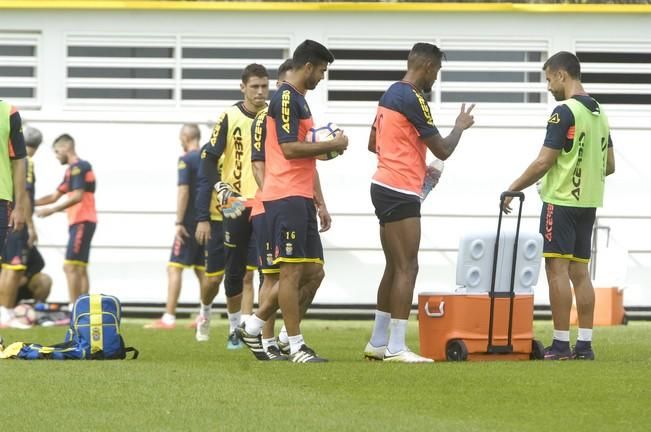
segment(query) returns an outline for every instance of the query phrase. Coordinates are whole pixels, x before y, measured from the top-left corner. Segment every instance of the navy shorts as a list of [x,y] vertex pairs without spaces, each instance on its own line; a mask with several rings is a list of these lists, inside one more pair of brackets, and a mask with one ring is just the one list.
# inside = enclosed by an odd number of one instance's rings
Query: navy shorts
[[296,263],[311,262],[323,264],[323,250],[318,228],[315,205],[313,199],[297,196],[293,196],[276,200],[264,202],[268,231],[274,258],[273,265],[282,262]]
[[547,203],[543,203],[540,220],[540,232],[543,236],[544,241],[543,248],[543,256],[547,258],[563,258],[582,263],[588,263],[591,255],[591,246],[592,232],[596,214],[596,208],[584,208],[561,206]]
[[74,224],[69,227],[69,237],[64,264],[87,265],[89,261],[90,248],[92,239],[96,228],[96,223],[90,222],[83,222]]
[[225,263],[224,240],[224,233],[222,221],[210,220],[211,237],[208,241],[205,250],[205,272],[206,276],[211,277],[219,276],[224,274]]
[[175,238],[173,244],[168,266],[184,268],[192,267],[203,268],[204,264],[204,250],[203,246],[198,244],[194,235],[196,227],[194,226],[184,226],[189,235],[188,237],[184,238],[183,244]]
[[263,274],[276,274],[280,272],[279,265],[273,263],[274,260],[272,244],[269,236],[269,232],[267,228],[266,213],[262,213],[252,217],[253,229],[257,247],[258,267]]
[[4,252],[4,247],[6,239],[7,234],[9,229],[9,223],[11,208],[11,202],[4,200],[0,200],[0,251]]
[[28,247],[28,230],[26,226],[24,228],[18,231],[9,231],[6,237],[6,243],[2,254],[3,260],[2,268],[5,268],[18,271],[25,270],[27,267],[29,248]]
[[372,183],[370,190],[371,199],[375,209],[375,213],[379,220],[380,225],[384,226],[386,223],[395,222],[405,219],[415,217],[420,218],[421,201],[418,196],[403,193]]

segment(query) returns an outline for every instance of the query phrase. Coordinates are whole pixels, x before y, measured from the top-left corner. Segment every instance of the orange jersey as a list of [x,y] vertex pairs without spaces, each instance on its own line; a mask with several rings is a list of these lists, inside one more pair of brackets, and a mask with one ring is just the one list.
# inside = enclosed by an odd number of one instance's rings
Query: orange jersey
[[376,150],[378,161],[377,170],[373,177],[372,182],[396,191],[420,196],[425,175],[426,167],[426,155],[427,147],[422,139],[438,134],[438,130],[434,125],[432,116],[427,103],[421,92],[409,83],[401,81],[393,84],[384,94],[380,100],[374,124],[376,132]]
[[266,163],[265,167],[264,190],[262,196],[262,201],[270,201],[293,196],[299,196],[312,199],[314,194],[314,181],[316,169],[316,161],[314,157],[287,160],[285,157],[281,147],[284,143],[297,142],[304,142],[308,131],[313,125],[310,109],[303,95],[288,83],[283,83],[271,99],[266,119],[266,135],[264,143]]
[[73,225],[82,222],[97,222],[97,216],[94,195],[96,186],[95,177],[91,165],[86,161],[78,160],[68,166],[63,181],[59,186],[57,190],[70,196],[74,190],[82,189],[82,201],[67,208],[67,213],[69,225]]

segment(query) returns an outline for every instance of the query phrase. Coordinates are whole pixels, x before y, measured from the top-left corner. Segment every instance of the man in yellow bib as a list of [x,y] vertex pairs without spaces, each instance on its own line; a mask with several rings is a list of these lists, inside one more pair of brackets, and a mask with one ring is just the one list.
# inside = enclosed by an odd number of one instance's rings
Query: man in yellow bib
[[[541,196],[543,204],[540,220],[540,231],[544,238],[543,254],[545,261],[554,329],[552,345],[545,350],[545,360],[585,359],[592,361],[595,357],[592,347],[592,335],[594,304],[594,292],[588,268],[591,250],[591,236],[597,208],[603,205],[605,178],[615,171],[615,160],[607,117],[598,103],[584,91],[581,81],[580,62],[574,54],[567,52],[558,52],[548,59],[543,66],[549,90],[557,101],[563,102],[556,107],[548,121],[546,138],[538,156],[529,166],[509,187],[508,191],[520,191],[542,178]],[[572,302],[572,286],[575,294],[579,321],[578,337],[574,350],[570,349],[569,321]],[[511,209],[507,198],[503,210],[508,214]]]

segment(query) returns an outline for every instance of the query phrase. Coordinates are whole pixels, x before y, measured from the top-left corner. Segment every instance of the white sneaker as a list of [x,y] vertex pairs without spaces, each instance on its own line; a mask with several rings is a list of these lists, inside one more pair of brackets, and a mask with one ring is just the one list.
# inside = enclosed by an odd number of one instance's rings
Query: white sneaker
[[195,339],[199,342],[204,342],[209,340],[210,326],[210,320],[206,318],[201,315],[198,315],[195,321],[196,327]]
[[8,322],[7,327],[14,329],[19,329],[24,330],[32,328],[32,325],[24,323],[14,318],[13,318]]
[[434,361],[429,358],[423,357],[410,351],[409,349],[406,349],[397,353],[390,353],[387,349],[384,355],[383,361],[387,362],[410,363],[433,363]]
[[382,361],[385,356],[386,346],[375,347],[369,342],[366,346],[364,350],[364,355],[365,359],[375,361],[375,360]]

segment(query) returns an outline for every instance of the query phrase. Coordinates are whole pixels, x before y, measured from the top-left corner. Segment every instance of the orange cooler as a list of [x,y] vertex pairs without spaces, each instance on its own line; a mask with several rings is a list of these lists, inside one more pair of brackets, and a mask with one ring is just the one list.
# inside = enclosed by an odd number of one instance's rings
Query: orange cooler
[[[512,329],[512,353],[487,353],[488,345],[490,313],[490,298],[488,293],[473,294],[424,292],[419,294],[418,318],[419,322],[420,350],[421,355],[436,360],[526,360],[543,357],[543,348],[541,343],[533,339],[533,294],[516,294],[514,298]],[[510,298],[495,298],[493,332],[493,346],[507,345]]]
[[[609,288],[594,288],[595,293],[594,326],[609,326],[625,324],[626,322],[624,305],[623,304],[623,290],[614,286]],[[571,324],[578,325],[578,319],[576,305],[573,304],[570,319]]]

